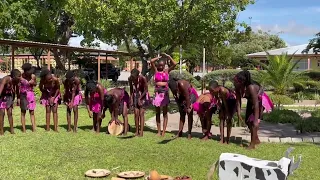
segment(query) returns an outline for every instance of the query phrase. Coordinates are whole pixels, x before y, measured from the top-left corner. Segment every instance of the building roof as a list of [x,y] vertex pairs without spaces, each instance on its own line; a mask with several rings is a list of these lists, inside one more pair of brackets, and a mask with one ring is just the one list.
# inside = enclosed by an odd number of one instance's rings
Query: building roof
[[[305,55],[313,56],[317,56],[313,51],[311,48],[307,53],[305,52],[304,52],[308,44],[303,44],[301,45],[293,46],[277,49],[266,51],[271,55],[281,55],[285,53],[287,53],[289,55],[302,56],[307,56]],[[250,58],[257,57],[266,57],[267,54],[264,50],[263,52],[259,52],[250,54],[245,55]]]
[[48,43],[37,42],[29,41],[22,41],[18,40],[4,39],[0,38],[0,45],[9,45],[19,47],[34,47],[50,49],[60,49],[72,51],[81,52],[86,52],[103,53],[113,55],[128,55],[130,54],[126,52],[116,51],[112,51],[96,49],[89,48],[75,47],[64,45]]

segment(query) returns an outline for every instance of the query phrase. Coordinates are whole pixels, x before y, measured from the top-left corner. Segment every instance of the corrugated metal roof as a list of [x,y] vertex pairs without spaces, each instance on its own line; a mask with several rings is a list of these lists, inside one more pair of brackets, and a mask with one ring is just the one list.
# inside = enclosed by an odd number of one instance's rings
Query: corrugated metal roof
[[[315,55],[315,54],[311,48],[308,53],[304,53],[304,51],[306,48],[308,44],[301,44],[303,45],[292,46],[284,48],[277,49],[266,51],[271,55],[280,55],[284,53],[287,53],[288,55],[292,55],[294,54],[298,56],[309,54],[307,55]],[[266,52],[256,52],[258,53],[254,53],[246,55],[248,57],[257,57],[266,56]]]
[[0,38],[0,44],[7,45],[17,46],[20,47],[34,47],[45,48],[50,49],[48,48],[55,49],[61,49],[73,51],[82,52],[88,52],[103,53],[121,55],[129,55],[129,53],[120,51],[112,51],[96,49],[79,47],[75,47],[64,45],[48,43],[37,42],[29,41],[14,40],[8,39],[4,39]]

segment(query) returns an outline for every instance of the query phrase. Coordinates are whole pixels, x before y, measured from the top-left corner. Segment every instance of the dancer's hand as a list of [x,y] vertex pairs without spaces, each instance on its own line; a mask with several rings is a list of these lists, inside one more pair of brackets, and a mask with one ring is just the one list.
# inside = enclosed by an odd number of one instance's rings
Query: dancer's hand
[[102,119],[106,118],[105,117],[105,113],[102,113],[101,118]]
[[73,103],[71,101],[68,105],[69,109],[72,109],[73,107]]
[[17,99],[17,106],[20,106],[20,99]]
[[192,107],[188,107],[187,112],[188,113],[190,113],[192,111]]
[[139,98],[138,102],[138,106],[139,104],[140,108],[143,104],[141,100]]
[[92,112],[90,110],[88,113],[90,118],[94,117],[93,116]]
[[54,103],[54,98],[52,96],[49,100],[49,104],[52,106]]

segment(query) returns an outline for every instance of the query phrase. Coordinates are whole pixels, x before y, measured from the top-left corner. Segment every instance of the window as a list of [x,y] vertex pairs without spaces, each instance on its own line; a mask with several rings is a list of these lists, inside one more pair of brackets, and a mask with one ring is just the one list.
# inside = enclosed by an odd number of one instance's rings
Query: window
[[[300,63],[299,61],[295,68],[296,71],[303,71],[308,69],[308,60],[300,60]],[[295,63],[296,61],[297,60],[293,60],[292,63]]]

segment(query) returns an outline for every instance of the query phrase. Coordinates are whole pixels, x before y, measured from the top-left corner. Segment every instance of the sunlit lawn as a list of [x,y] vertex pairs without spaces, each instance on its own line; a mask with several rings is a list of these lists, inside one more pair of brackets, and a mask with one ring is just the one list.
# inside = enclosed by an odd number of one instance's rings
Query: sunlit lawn
[[[154,169],[158,170],[160,173],[175,176],[189,175],[195,180],[204,180],[211,164],[218,160],[220,153],[227,152],[239,153],[258,158],[273,160],[278,160],[283,156],[285,151],[291,145],[287,144],[263,144],[253,151],[247,151],[235,144],[227,145],[221,145],[217,142],[213,140],[206,142],[202,142],[198,139],[188,140],[185,138],[177,139],[169,142],[162,140],[167,140],[171,138],[172,134],[168,134],[165,138],[156,137],[154,132],[147,130],[143,138],[129,138],[113,137],[104,133],[96,134],[91,131],[92,123],[83,107],[80,111],[79,133],[68,133],[65,128],[66,120],[65,107],[61,106],[59,113],[60,132],[58,133],[44,131],[43,127],[45,123],[44,115],[45,117],[44,109],[38,105],[36,112],[37,123],[38,127],[36,133],[32,133],[30,130],[24,135],[20,130],[19,108],[14,108],[14,115],[16,135],[10,135],[8,131],[1,139],[0,144],[1,148],[0,179],[50,179],[54,180],[59,179],[85,179],[84,172],[93,168],[105,168],[110,170],[116,168],[108,179],[121,171],[132,170],[139,170],[147,172]],[[312,180],[320,179],[320,155],[319,146],[310,144],[295,144],[294,155],[303,154],[303,161],[302,165],[290,179],[301,180],[305,179]],[[154,114],[150,110],[147,115],[148,119]],[[104,131],[106,130],[107,120],[103,122]],[[131,114],[130,117],[130,122],[132,126],[134,125]],[[7,119],[5,119],[5,126],[8,127]],[[29,117],[28,119],[28,125],[30,125]]]

